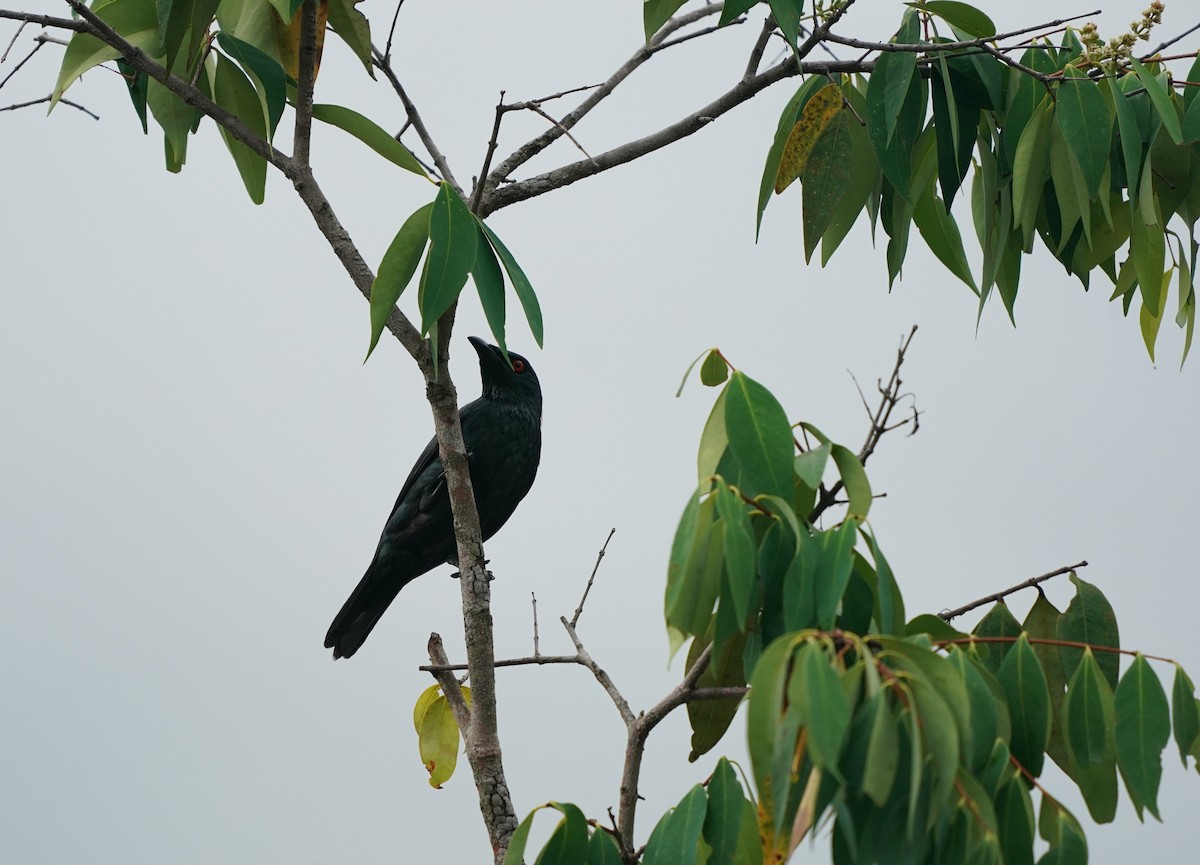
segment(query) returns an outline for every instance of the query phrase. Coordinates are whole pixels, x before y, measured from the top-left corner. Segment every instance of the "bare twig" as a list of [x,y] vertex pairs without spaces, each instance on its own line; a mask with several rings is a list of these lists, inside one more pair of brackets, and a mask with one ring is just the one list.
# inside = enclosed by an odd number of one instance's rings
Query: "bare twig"
[[26,26],[28,25],[29,21],[27,20],[22,20],[20,25],[17,30],[13,35],[5,50],[1,56],[0,54],[0,64],[6,61],[9,53]]
[[596,561],[588,580],[583,594],[570,622],[572,629],[576,626],[581,615],[588,596],[601,563],[606,553],[607,547],[612,537],[615,533],[615,526],[610,531],[601,549],[598,553]]
[[26,23],[33,23],[46,27],[50,27],[78,32],[88,32],[89,26],[84,21],[30,13],[22,11],[16,11],[0,9],[0,19],[14,20]]
[[759,35],[751,51],[743,77],[743,81],[747,81],[753,78],[757,72],[767,45],[776,28],[772,17],[768,15],[764,21]]
[[635,717],[626,700],[617,688],[608,675],[590,656],[582,644],[573,625],[564,616],[559,618],[576,649],[579,662],[590,670],[601,686],[610,697],[627,726],[635,724]]
[[[865,464],[873,453],[883,435],[898,428],[912,424],[913,428],[910,434],[915,433],[919,413],[914,407],[912,416],[896,423],[891,422],[892,415],[898,404],[905,396],[901,390],[902,382],[900,371],[917,328],[915,324],[902,340],[897,352],[896,361],[886,384],[881,380],[876,384],[880,394],[880,402],[873,411],[868,407],[864,396],[862,401],[867,409],[871,424],[865,440],[858,454],[859,463]],[[809,523],[815,523],[824,511],[837,502],[837,495],[843,488],[843,482],[839,480],[830,486],[821,488],[817,502],[808,517]],[[859,387],[860,398],[863,393]]]
[[[39,41],[31,51],[20,61],[15,65],[3,79],[0,79],[0,89],[40,50],[44,43]],[[4,56],[7,56],[7,49]]]
[[1012,594],[1027,588],[1036,587],[1041,583],[1057,576],[1071,573],[1088,565],[1088,561],[1084,560],[1070,566],[1065,566],[1035,577],[1030,578],[1006,589],[971,602],[953,610],[944,611],[938,614],[946,622],[986,604],[1000,601]]
[[1150,52],[1148,56],[1152,56],[1161,52],[1172,45],[1177,43],[1189,35],[1200,29],[1200,22],[1175,36],[1161,43]]
[[[50,102],[52,96],[48,95],[39,99],[18,103],[4,107],[0,107],[0,111],[10,111]],[[82,105],[64,98],[59,98],[60,103],[77,109],[98,121],[100,117]]]
[[503,116],[506,110],[504,103],[505,90],[501,90],[499,100],[495,110],[494,122],[491,137],[488,144],[482,168],[479,175],[476,179],[470,205],[472,212],[477,214],[481,203],[484,185],[484,180],[487,176],[493,157],[498,145],[498,135]]
[[471,710],[467,705],[458,681],[446,666],[447,658],[441,636],[435,632],[430,635],[427,647],[428,654],[432,664],[438,667],[433,673],[454,713],[459,728],[465,740],[470,734],[471,726]]
[[539,636],[537,609],[537,603],[536,594],[531,592],[533,624],[533,656],[535,659],[540,657]]
[[446,158],[434,140],[415,105],[402,85],[390,63],[380,51],[372,46],[372,56],[374,65],[384,73],[404,107],[408,118],[434,163],[443,179],[451,185],[461,196],[464,192],[455,178]]
[[404,0],[398,0],[386,41],[383,57],[384,62],[390,63],[393,40],[399,16]]

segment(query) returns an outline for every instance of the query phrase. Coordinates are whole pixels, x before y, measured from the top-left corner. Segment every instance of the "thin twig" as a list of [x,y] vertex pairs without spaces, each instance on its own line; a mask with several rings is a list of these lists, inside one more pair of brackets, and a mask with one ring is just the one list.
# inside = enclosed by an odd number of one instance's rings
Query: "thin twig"
[[1200,22],[1191,27],[1176,36],[1161,43],[1150,52],[1149,56],[1156,55],[1172,45],[1177,43],[1192,33],[1200,29]]
[[498,134],[505,110],[504,101],[505,91],[501,89],[499,101],[495,109],[495,114],[492,132],[487,148],[482,168],[479,175],[476,179],[470,207],[472,212],[477,214],[481,203],[483,193],[484,183],[490,168],[491,162],[498,145]]
[[754,77],[757,72],[767,45],[775,29],[775,25],[772,17],[768,15],[765,19],[759,35],[751,51],[743,77],[742,81],[748,81]]
[[[50,103],[52,96],[48,96],[38,99],[1,107],[0,111],[12,111],[40,104]],[[98,121],[101,119],[98,115],[81,105],[65,98],[60,98],[59,103],[75,108],[79,110]]]
[[437,668],[433,673],[454,713],[456,721],[465,741],[469,741],[471,730],[471,710],[467,704],[458,681],[446,667],[447,659],[442,639],[438,633],[430,633],[427,649],[430,660]]
[[401,8],[403,4],[404,0],[398,0],[389,31],[383,54],[384,61],[390,63],[393,40]]
[[461,196],[464,192],[455,178],[446,158],[434,140],[415,105],[402,85],[390,63],[378,49],[372,46],[372,57],[374,65],[384,73],[404,107],[408,118],[434,163],[443,179],[451,185]]
[[616,687],[608,675],[590,656],[582,644],[573,625],[564,616],[559,618],[576,649],[580,663],[588,668],[601,686],[610,697],[627,726],[633,725],[636,719],[625,698]]
[[537,609],[537,603],[536,594],[531,591],[533,624],[533,656],[535,659],[540,657],[539,636]]
[[27,20],[23,20],[10,41],[2,55],[0,55],[0,64],[6,61],[9,53],[26,26],[30,22]]
[[[21,61],[17,63],[3,79],[0,79],[0,89],[40,50],[44,42],[38,42],[35,46]],[[7,56],[7,49],[4,56]]]
[[79,32],[88,32],[90,28],[85,21],[30,13],[22,11],[16,11],[0,9],[0,19],[5,19],[38,24],[45,27],[51,27]]
[[581,144],[567,129],[563,128],[561,122],[556,119],[549,114],[537,104],[530,104],[528,109],[538,114],[554,125],[561,128],[564,136],[588,159],[594,161],[592,157],[588,152]]
[[1041,583],[1057,576],[1072,573],[1078,569],[1088,566],[1088,562],[1084,560],[1070,566],[1065,566],[1035,577],[1030,578],[1009,588],[971,602],[953,610],[942,611],[939,615],[943,620],[948,622],[955,618],[986,604],[1000,601],[1012,594],[1027,588],[1036,587]]
[[596,561],[588,580],[583,594],[570,622],[572,629],[576,626],[581,615],[601,563],[606,553],[607,547],[612,537],[615,533],[615,527],[612,527],[601,549],[598,553]]

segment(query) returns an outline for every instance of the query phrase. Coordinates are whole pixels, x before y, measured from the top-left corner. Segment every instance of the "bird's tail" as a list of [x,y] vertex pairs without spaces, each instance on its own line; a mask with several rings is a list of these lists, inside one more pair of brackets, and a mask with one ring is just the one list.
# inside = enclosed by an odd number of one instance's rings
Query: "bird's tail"
[[333,649],[333,659],[350,658],[361,647],[404,583],[395,586],[394,590],[381,593],[375,573],[378,562],[377,557],[334,619],[325,638],[324,647]]

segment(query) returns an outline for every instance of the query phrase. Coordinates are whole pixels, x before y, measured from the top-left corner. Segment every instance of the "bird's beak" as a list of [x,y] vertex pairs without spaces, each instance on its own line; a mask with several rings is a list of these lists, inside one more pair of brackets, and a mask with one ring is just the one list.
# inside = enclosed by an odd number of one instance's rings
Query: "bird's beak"
[[510,371],[511,368],[498,347],[490,344],[481,338],[474,336],[467,338],[480,358],[481,366],[491,366],[498,370]]

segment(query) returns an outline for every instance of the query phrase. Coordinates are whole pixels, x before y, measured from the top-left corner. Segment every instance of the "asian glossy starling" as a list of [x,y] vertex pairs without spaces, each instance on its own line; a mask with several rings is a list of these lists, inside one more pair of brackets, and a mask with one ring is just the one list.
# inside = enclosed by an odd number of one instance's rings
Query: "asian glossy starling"
[[[542,397],[539,380],[526,358],[510,352],[511,367],[499,349],[474,336],[469,340],[479,356],[482,384],[482,396],[460,409],[460,417],[475,498],[485,542],[502,527],[531,488],[540,460]],[[456,545],[446,481],[436,439],[429,442],[406,479],[384,528],[373,559],[359,583],[331,624],[324,643],[335,659],[354,655],[400,590],[412,580],[444,562],[456,565]]]

